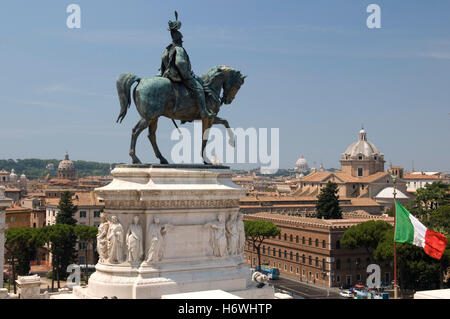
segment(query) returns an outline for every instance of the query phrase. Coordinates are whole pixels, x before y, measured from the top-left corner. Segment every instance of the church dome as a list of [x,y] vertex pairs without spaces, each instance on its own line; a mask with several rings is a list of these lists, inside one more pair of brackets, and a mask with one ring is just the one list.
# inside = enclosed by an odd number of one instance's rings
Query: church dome
[[66,152],[65,159],[60,162],[58,166],[58,170],[66,170],[64,171],[70,170],[74,170],[74,168],[75,168],[73,163],[69,158],[69,156]]
[[73,163],[69,158],[68,152],[67,154],[66,152],[65,159],[60,162],[58,166],[58,177],[64,179],[74,179],[75,177],[75,167]]
[[296,162],[295,166],[295,170],[300,171],[307,171],[309,168],[306,159],[305,159],[302,154],[299,159]]
[[364,129],[361,129],[358,135],[358,140],[350,145],[346,150],[344,153],[344,157],[345,156],[355,157],[361,154],[366,157],[370,157],[378,155],[382,155],[378,150],[373,143],[369,142],[367,139],[366,133]]
[[11,172],[10,177],[10,181],[16,181],[18,177],[17,176],[14,169],[12,169]]

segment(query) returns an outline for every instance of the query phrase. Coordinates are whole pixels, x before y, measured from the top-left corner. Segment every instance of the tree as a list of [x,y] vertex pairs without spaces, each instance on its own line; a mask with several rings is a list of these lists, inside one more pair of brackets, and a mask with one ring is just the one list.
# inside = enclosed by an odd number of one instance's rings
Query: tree
[[72,196],[71,192],[67,191],[66,191],[62,193],[60,201],[58,206],[59,212],[56,217],[56,224],[65,224],[74,226],[77,224],[77,220],[73,217],[75,213],[76,213],[78,209],[77,206],[74,206],[72,200]]
[[94,226],[78,225],[74,227],[75,235],[76,235],[79,241],[81,241],[85,243],[85,274],[86,280],[87,282],[88,272],[88,245],[92,244],[93,254],[93,260],[94,258],[94,245],[98,231],[98,228]]
[[416,194],[415,202],[419,209],[423,209],[427,213],[438,208],[441,204],[442,205],[450,204],[450,195],[447,193],[450,189],[450,185],[442,182],[443,181],[438,181],[431,184],[426,184],[425,187],[417,189]]
[[373,259],[373,251],[377,248],[379,243],[384,237],[386,231],[393,228],[390,224],[384,221],[374,221],[372,220],[355,225],[347,229],[344,233],[340,241],[343,246],[350,249],[365,248],[371,260]]
[[[449,244],[447,244],[447,248],[441,260],[437,260],[427,255],[422,248],[411,244],[396,243],[397,259],[397,265],[399,273],[399,283],[401,289],[411,289],[418,290],[444,288],[444,273],[449,264],[450,257]],[[394,229],[386,230],[378,246],[374,251],[374,259],[380,262],[393,261]],[[449,286],[449,281],[445,284]]]
[[256,220],[248,220],[244,222],[244,226],[246,238],[251,241],[253,246],[257,250],[258,264],[258,269],[261,270],[260,249],[261,245],[265,239],[273,236],[277,236],[281,231],[274,223],[266,221]]
[[60,289],[60,280],[66,278],[67,274],[66,275],[67,266],[73,263],[76,259],[74,247],[77,238],[74,233],[74,226],[63,224],[56,224],[42,228],[43,236],[48,244],[49,251],[52,253],[52,290],[54,286],[55,275],[56,276],[57,284]]
[[[6,230],[6,249],[11,259],[12,269],[12,279],[14,282],[14,292],[16,292],[16,285],[15,280],[16,274],[23,276],[28,275],[30,270],[30,262],[38,248],[43,246],[44,241],[41,235],[40,229],[34,228],[13,228]],[[17,258],[17,264],[14,262]]]
[[338,187],[337,183],[329,181],[324,188],[323,188],[318,196],[318,201],[316,205],[316,211],[317,209],[316,218],[335,219],[342,219],[342,211],[339,205]]

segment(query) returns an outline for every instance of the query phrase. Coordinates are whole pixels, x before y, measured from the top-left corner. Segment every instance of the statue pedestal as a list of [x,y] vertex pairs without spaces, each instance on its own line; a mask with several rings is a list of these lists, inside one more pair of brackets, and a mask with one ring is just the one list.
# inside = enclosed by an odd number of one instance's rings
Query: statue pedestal
[[[273,298],[273,289],[269,287],[265,289],[256,289],[250,279],[250,270],[243,257],[242,233],[244,225],[238,220],[239,200],[245,195],[245,191],[231,181],[231,171],[228,167],[195,165],[125,165],[116,167],[112,172],[113,180],[108,186],[96,189],[97,195],[106,202],[104,212],[107,222],[100,224],[98,246],[106,252],[96,266],[96,272],[91,275],[87,288],[76,287],[73,293],[82,298],[101,298],[105,296],[123,298],[160,298],[164,295],[211,290],[221,290],[244,297],[263,298]],[[137,260],[133,260],[141,249],[144,255]],[[134,245],[134,250],[130,252],[129,247]],[[101,237],[102,230],[106,236]],[[135,234],[134,238],[128,236]]]

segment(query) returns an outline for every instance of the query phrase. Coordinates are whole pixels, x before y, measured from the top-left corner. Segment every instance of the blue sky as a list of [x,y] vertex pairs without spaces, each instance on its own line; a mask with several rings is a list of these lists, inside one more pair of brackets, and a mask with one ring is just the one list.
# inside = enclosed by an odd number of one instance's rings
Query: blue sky
[[[386,161],[410,169],[413,161],[416,169],[450,171],[450,80],[450,2],[446,1],[243,1],[91,1],[83,0],[61,1],[1,1],[0,8],[0,104],[1,115],[0,138],[0,158],[62,158],[67,149],[72,158],[108,162],[129,162],[128,151],[131,130],[139,118],[133,105],[122,124],[115,124],[119,109],[114,80],[120,73],[130,72],[146,78],[158,72],[162,50],[171,42],[166,22],[173,17],[173,11],[178,10],[183,25],[184,45],[190,56],[194,72],[201,74],[214,65],[226,64],[240,70],[249,76],[232,105],[225,106],[221,114],[233,127],[280,128],[280,167],[292,167],[302,153],[312,166],[339,167],[340,154],[357,138],[362,123],[370,139],[385,155]],[[158,139],[162,152],[168,157],[175,142],[168,139],[174,126],[168,119],[159,122]],[[81,29],[68,29],[66,25],[66,8],[71,2],[81,6]],[[381,29],[368,29],[366,8],[371,2],[381,6]],[[156,162],[145,132],[137,142],[137,155],[145,162]]]

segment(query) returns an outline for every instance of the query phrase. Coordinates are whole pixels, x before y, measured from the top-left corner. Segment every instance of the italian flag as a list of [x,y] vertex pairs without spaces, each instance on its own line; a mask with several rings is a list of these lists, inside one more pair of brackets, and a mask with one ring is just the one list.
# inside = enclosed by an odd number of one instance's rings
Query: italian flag
[[428,229],[415,217],[409,212],[399,203],[395,201],[396,214],[395,225],[395,232],[394,241],[397,242],[412,244],[423,248],[425,253],[434,258],[441,259],[446,247],[447,241],[446,236]]

